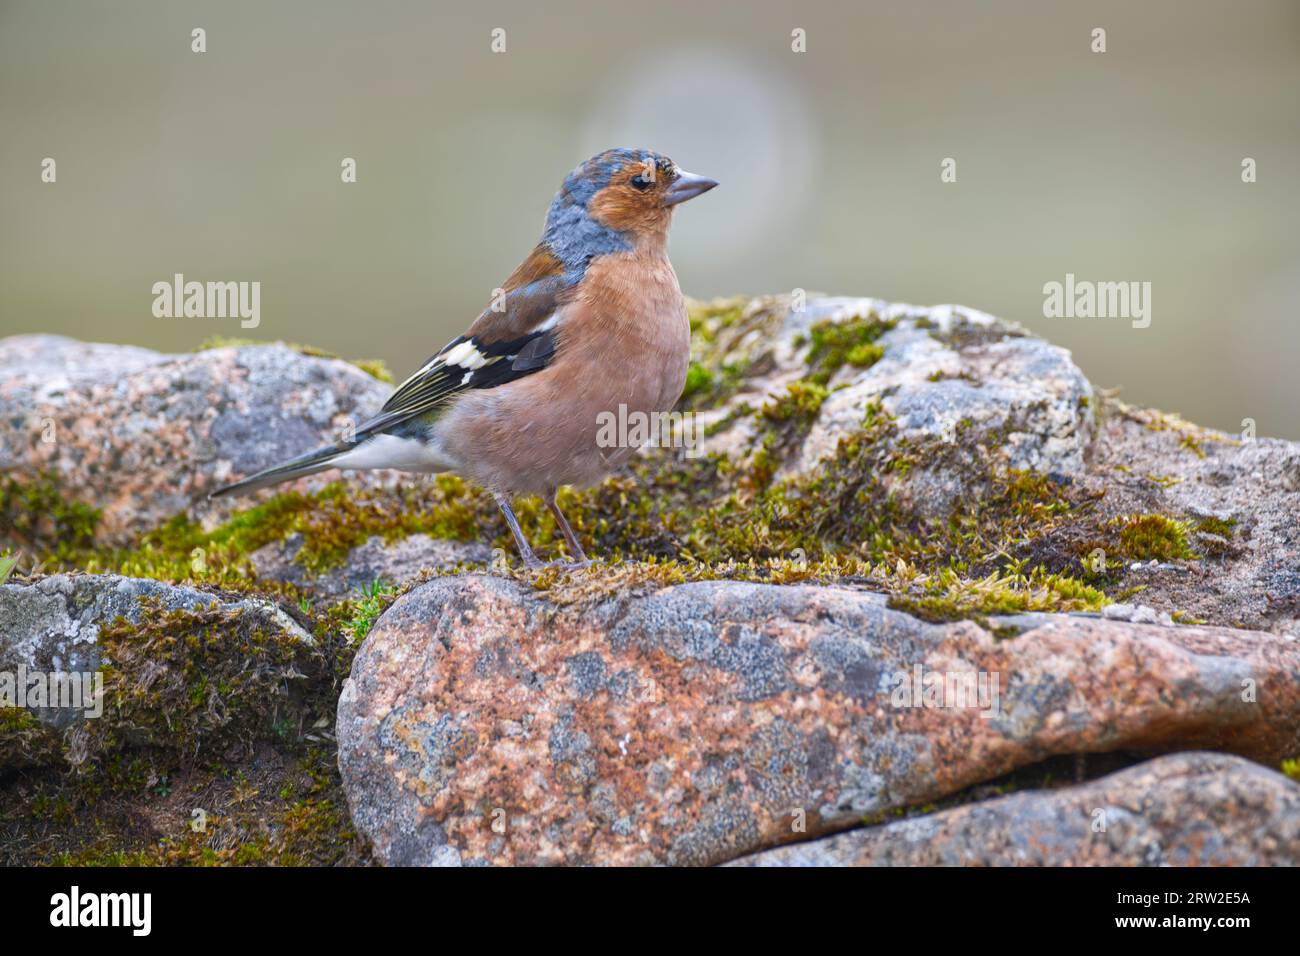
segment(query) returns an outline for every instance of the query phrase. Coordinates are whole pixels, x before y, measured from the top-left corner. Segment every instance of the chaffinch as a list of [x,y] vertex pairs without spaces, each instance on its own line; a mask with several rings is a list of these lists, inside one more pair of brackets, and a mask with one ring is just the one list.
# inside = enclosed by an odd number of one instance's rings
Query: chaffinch
[[542,567],[520,528],[511,504],[515,495],[542,495],[577,563],[589,563],[573,530],[556,504],[560,485],[592,485],[636,450],[600,447],[598,421],[619,409],[649,415],[670,411],[682,393],[689,363],[689,326],[682,294],[667,255],[667,235],[676,206],[717,186],[714,180],[686,173],[666,157],[645,149],[612,149],[590,159],[570,172],[550,205],[541,241],[505,282],[495,300],[470,326],[399,386],[378,414],[361,425],[350,440],[323,447],[213,492],[212,497],[245,493],[328,469],[392,469],[422,473],[457,472],[490,490],[512,533],[526,568]]

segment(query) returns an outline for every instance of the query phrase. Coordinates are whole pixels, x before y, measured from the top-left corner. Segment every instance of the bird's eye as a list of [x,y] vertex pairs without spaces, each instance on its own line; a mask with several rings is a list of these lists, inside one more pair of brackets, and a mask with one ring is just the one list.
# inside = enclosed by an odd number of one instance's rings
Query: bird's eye
[[654,184],[654,180],[643,175],[637,175],[630,180],[630,184],[636,189],[641,191],[645,191],[651,188]]

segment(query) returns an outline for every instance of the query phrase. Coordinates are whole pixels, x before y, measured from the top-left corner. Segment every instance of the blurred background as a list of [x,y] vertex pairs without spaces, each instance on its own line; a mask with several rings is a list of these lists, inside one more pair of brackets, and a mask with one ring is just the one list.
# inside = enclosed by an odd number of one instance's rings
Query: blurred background
[[[1260,434],[1300,440],[1300,1],[1294,0],[1147,0],[1143,2],[773,2],[308,2],[0,0],[0,335],[41,331],[178,352],[217,334],[309,343],[353,358],[384,358],[401,378],[468,324],[539,236],[546,207],[563,176],[586,156],[612,145],[649,145],[723,186],[678,213],[671,251],[684,291],[696,297],[809,289],[928,304],[954,301],[1018,321],[1070,350],[1095,384],[1233,433],[1252,417]],[[190,280],[261,281],[261,327],[245,331],[236,319],[154,318],[151,285],[180,271]],[[1066,277],[1152,283],[1152,321],[1043,318],[1043,285]],[[57,160],[57,184],[40,182],[42,158]],[[357,183],[340,182],[343,157],[357,160]],[[939,182],[943,158],[956,159],[957,182]],[[1106,53],[1090,52],[1092,28],[1106,29]],[[193,28],[206,30],[207,53],[190,52]],[[1256,160],[1258,182],[1242,183],[1242,158]],[[806,30],[807,53],[791,52],[792,29]],[[491,53],[492,29],[504,28],[506,52]]]

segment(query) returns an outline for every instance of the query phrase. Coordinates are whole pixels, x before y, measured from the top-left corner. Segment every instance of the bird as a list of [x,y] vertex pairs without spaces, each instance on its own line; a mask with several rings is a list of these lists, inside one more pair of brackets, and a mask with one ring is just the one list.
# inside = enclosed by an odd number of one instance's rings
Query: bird
[[601,416],[623,411],[651,415],[670,411],[683,393],[690,359],[690,331],[684,298],[667,252],[668,234],[677,206],[718,186],[717,180],[686,172],[660,152],[638,148],[614,148],[595,155],[570,171],[549,205],[540,241],[494,294],[493,299],[464,332],[445,345],[395,390],[380,411],[343,440],[311,451],[211,492],[210,498],[239,495],[326,470],[394,469],[414,473],[458,473],[485,488],[500,508],[526,569],[544,568],[520,527],[512,505],[515,497],[540,495],[564,538],[572,562],[550,562],[574,569],[592,564],[556,501],[559,487],[594,485],[632,455],[634,447],[611,448],[599,437]]

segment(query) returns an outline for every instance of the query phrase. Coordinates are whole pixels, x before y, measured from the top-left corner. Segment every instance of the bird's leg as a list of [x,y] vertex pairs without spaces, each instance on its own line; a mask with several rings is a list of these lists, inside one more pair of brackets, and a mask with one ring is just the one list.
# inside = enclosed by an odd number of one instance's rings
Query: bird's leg
[[512,508],[509,496],[494,492],[494,499],[502,512],[514,537],[525,567],[533,571],[544,566],[536,556],[522,532]]
[[564,537],[570,552],[579,566],[586,566],[591,563],[567,520],[558,507],[557,498],[557,489],[549,489],[544,498],[547,507],[553,515]]

